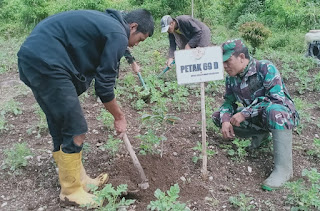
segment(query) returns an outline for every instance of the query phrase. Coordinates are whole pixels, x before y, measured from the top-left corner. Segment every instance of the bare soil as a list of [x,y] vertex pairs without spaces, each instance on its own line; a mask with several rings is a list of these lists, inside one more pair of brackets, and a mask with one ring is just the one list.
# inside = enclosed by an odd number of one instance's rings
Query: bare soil
[[[238,210],[229,203],[229,197],[243,193],[254,198],[251,203],[256,205],[256,210],[290,210],[289,206],[285,204],[288,191],[285,189],[269,192],[264,191],[259,187],[272,171],[273,165],[272,151],[269,146],[250,152],[246,158],[241,162],[233,160],[222,146],[231,142],[222,139],[220,134],[212,131],[207,131],[207,139],[210,148],[217,152],[208,162],[209,179],[205,180],[201,177],[201,160],[196,164],[191,161],[195,151],[192,149],[201,138],[201,113],[199,109],[181,111],[174,114],[183,120],[178,121],[166,135],[168,140],[164,142],[164,155],[138,155],[139,142],[136,136],[142,133],[145,129],[141,124],[140,115],[125,99],[119,99],[128,121],[128,136],[132,144],[148,178],[150,187],[146,190],[141,190],[135,193],[130,193],[125,197],[137,200],[129,209],[138,211],[145,210],[150,201],[155,200],[154,193],[156,189],[167,190],[176,183],[180,186],[179,201],[185,203],[193,210]],[[21,88],[16,70],[1,75],[0,82],[1,104],[11,98],[21,103],[22,114],[15,116],[11,114],[5,115],[10,128],[0,133],[0,161],[4,160],[4,150],[11,148],[13,144],[20,142],[26,142],[34,154],[29,164],[16,175],[5,168],[0,170],[0,210],[85,210],[85,209],[72,206],[67,206],[60,202],[59,197],[60,186],[51,152],[52,148],[51,136],[46,131],[38,138],[36,131],[27,132],[38,120],[33,107],[36,102],[31,92]],[[105,171],[110,175],[110,181],[114,186],[125,183],[129,184],[129,189],[136,189],[140,181],[139,175],[123,143],[116,157],[97,147],[106,142],[108,135],[106,128],[96,118],[103,104],[97,102],[95,97],[91,95],[85,99],[82,104],[89,128],[86,139],[90,145],[90,149],[84,152],[84,165],[88,174],[94,177]],[[293,141],[294,176],[293,180],[300,178],[303,169],[315,168],[320,169],[319,160],[307,155],[306,151],[310,149],[314,138],[320,136],[319,125],[320,108],[316,106],[303,112],[311,113],[311,120],[307,121],[302,119],[301,123],[305,125],[304,129],[300,135],[294,132]],[[310,92],[303,95],[298,95],[292,82],[286,81],[293,97],[298,97],[312,104],[319,101],[319,92]],[[219,107],[222,101],[223,90],[215,95],[215,108]],[[200,98],[192,96],[189,100],[189,105],[198,107]]]

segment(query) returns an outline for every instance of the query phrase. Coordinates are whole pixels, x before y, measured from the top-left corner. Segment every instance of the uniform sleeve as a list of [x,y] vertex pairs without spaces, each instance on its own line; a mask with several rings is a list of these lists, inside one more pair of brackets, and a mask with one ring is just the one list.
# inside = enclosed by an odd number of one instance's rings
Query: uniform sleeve
[[280,104],[281,105],[285,105],[285,98],[284,89],[282,81],[282,79],[279,72],[276,67],[272,64],[265,64],[261,69],[261,70],[260,74],[264,75],[263,85],[265,90],[265,96],[262,96],[255,99],[250,105],[246,107],[241,111],[246,118],[253,117],[260,115],[270,103]]
[[195,22],[191,19],[189,19],[189,25],[188,29],[189,27],[192,35],[193,34],[192,38],[190,39],[188,43],[191,48],[193,48],[197,47],[200,41],[202,34],[203,33],[201,28],[198,26],[196,22]]
[[168,37],[169,39],[169,46],[170,44],[168,56],[170,58],[174,58],[174,53],[176,49],[176,45],[175,38],[173,34],[169,33]]
[[221,124],[224,122],[229,122],[232,116],[235,112],[237,108],[236,102],[236,98],[231,89],[230,81],[229,78],[226,78],[226,93],[224,96],[224,102],[220,108],[220,114]]
[[119,33],[111,33],[106,35],[106,42],[103,51],[101,55],[100,64],[96,70],[95,83],[95,87],[96,93],[104,104],[114,99],[115,95],[114,94],[114,89],[115,83],[118,73],[118,65],[122,56],[123,56],[128,45],[128,39],[126,35]]

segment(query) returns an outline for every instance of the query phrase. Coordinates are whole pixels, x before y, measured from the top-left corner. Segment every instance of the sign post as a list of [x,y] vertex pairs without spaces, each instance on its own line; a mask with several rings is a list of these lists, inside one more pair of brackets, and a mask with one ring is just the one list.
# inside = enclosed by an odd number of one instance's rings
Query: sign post
[[204,82],[223,79],[223,68],[222,51],[221,47],[215,46],[210,47],[196,48],[193,49],[176,51],[175,50],[175,55],[176,71],[178,84],[201,83],[201,103],[202,125],[202,151],[203,163],[201,172],[204,179],[206,179],[208,174],[207,171],[207,154],[206,150],[207,146],[206,141],[206,127],[205,104],[205,87]]

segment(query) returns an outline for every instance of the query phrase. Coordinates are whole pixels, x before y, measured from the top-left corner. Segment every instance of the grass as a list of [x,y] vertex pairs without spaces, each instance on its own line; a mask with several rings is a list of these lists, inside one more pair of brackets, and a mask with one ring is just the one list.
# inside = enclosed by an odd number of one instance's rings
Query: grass
[[[167,34],[160,34],[158,24],[154,36],[140,43],[138,47],[133,48],[132,52],[141,67],[141,72],[149,89],[145,92],[142,90],[137,76],[131,72],[130,68],[126,61],[122,59],[121,70],[127,70],[123,80],[119,80],[117,87],[117,97],[121,96],[120,101],[124,103],[130,102],[136,110],[152,111],[152,116],[158,116],[162,122],[168,113],[178,113],[182,111],[190,110],[190,107],[195,108],[193,112],[200,111],[199,106],[195,106],[199,102],[189,102],[185,100],[192,95],[200,99],[199,92],[200,86],[178,86],[176,82],[176,77],[174,68],[166,73],[163,78],[159,79],[156,77],[165,67],[169,45]],[[289,90],[290,94],[298,95],[295,99],[296,106],[301,116],[301,125],[298,129],[299,133],[302,133],[302,129],[311,122],[311,111],[313,102],[300,98],[299,95],[312,91],[320,91],[320,75],[318,72],[313,78],[310,70],[316,69],[316,63],[314,59],[305,57],[306,47],[304,40],[304,36],[305,32],[297,30],[291,31],[281,31],[273,29],[273,34],[261,48],[257,50],[255,57],[258,59],[270,59],[277,67],[286,81],[295,80],[298,94],[292,92],[294,90]],[[0,38],[0,46],[2,50],[0,53],[0,74],[4,74],[10,71],[17,71],[17,59],[16,54],[23,39],[14,38],[6,39]],[[211,123],[210,114],[216,109],[211,109],[215,106],[219,106],[213,99],[219,98],[224,91],[224,80],[207,83],[206,96],[208,102],[206,106],[207,113],[208,129],[218,132],[218,129]],[[223,26],[216,25],[212,27],[212,42],[219,45],[228,39],[240,37],[236,30],[230,30]],[[236,145],[233,150],[230,144],[226,148],[234,152],[229,151],[233,160],[243,160],[247,154],[244,149],[247,144],[238,142],[232,143]],[[250,202],[253,198],[240,194],[230,201],[235,207],[245,210],[250,210]],[[111,130],[113,126],[113,118],[109,113],[102,109],[98,117],[101,122]],[[41,110],[36,109],[35,113],[39,116],[39,124],[36,126],[38,131],[42,131],[42,128],[47,128],[45,118]],[[298,191],[292,193],[298,196],[287,203],[293,206],[300,206],[302,200],[308,197],[298,195]],[[107,148],[116,153],[117,142],[113,142],[108,139]],[[14,103],[6,110],[0,110],[3,112],[19,113],[19,111]],[[6,120],[0,116],[0,132],[7,129]],[[143,150],[147,151],[151,148],[152,144],[159,144],[150,139],[150,145]],[[87,93],[81,96],[82,102],[88,97]],[[84,146],[84,151],[90,150],[90,146]],[[268,201],[264,201],[265,205],[272,206]],[[314,156],[318,156],[317,152],[310,152]],[[304,190],[301,184],[297,190]],[[149,94],[151,95],[150,99],[144,99]],[[320,120],[317,125],[320,127]],[[304,207],[307,204],[303,202]]]
[[305,169],[302,172],[302,176],[306,179],[298,179],[297,181],[289,182],[286,184],[286,188],[288,189],[290,193],[288,194],[286,202],[287,204],[291,205],[291,210],[319,210],[320,208],[320,173],[316,170],[318,169],[313,169],[309,170]]
[[294,101],[296,109],[299,113],[300,118],[300,122],[296,130],[299,133],[297,134],[301,134],[307,123],[310,123],[311,119],[310,109],[314,107],[315,106],[308,102],[307,101],[300,98],[295,98]]
[[22,39],[20,38],[15,38],[5,39],[0,36],[0,50],[1,48],[0,55],[0,62],[1,60],[0,69],[0,75],[5,73],[9,71],[17,71],[17,58],[16,54],[18,51],[22,42]]

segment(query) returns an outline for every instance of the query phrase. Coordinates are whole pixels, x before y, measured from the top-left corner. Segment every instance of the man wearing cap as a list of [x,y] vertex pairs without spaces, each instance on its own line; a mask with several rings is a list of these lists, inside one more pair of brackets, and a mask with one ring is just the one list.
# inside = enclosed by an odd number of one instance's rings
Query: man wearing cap
[[198,20],[191,17],[192,16],[184,15],[178,16],[175,18],[173,18],[169,15],[164,15],[161,20],[161,32],[163,33],[168,32],[169,41],[170,45],[168,55],[167,66],[170,66],[174,59],[174,52],[177,46],[181,49],[189,49],[199,47],[205,47],[210,45],[211,39],[211,33],[209,28],[203,23]]
[[[292,129],[299,124],[299,116],[277,68],[269,61],[263,60],[259,61],[253,58],[249,54],[248,49],[240,39],[226,41],[222,46],[224,70],[229,74],[226,78],[226,92],[224,96],[225,100],[219,110],[213,113],[212,117],[214,122],[221,130],[224,139],[232,139],[236,136],[244,138],[251,138],[252,141],[249,149],[254,149],[259,147],[261,143],[268,140],[271,132],[273,141],[274,155],[274,169],[270,176],[263,182],[262,188],[266,190],[270,190],[279,188],[293,176],[292,155]],[[244,107],[238,107],[239,102]]]
[[79,101],[78,96],[88,89],[93,79],[95,80],[95,91],[106,109],[113,115],[115,128],[118,134],[123,134],[126,130],[127,124],[125,115],[117,103],[114,93],[115,84],[118,74],[118,65],[128,46],[132,48],[152,35],[154,31],[154,23],[153,18],[149,11],[142,9],[133,10],[123,18],[119,11],[109,9],[104,12],[89,10],[79,10],[63,12],[49,17],[41,21],[33,30],[22,45],[18,53],[18,63],[20,78],[32,91],[36,100],[46,115],[49,130],[53,140],[53,157],[59,169],[59,182],[61,187],[60,200],[84,206],[88,204],[92,207],[96,207],[100,205],[94,195],[88,192],[88,185],[100,186],[108,180],[108,174],[102,174],[94,180],[87,175],[82,163],[82,149],[88,127]]

